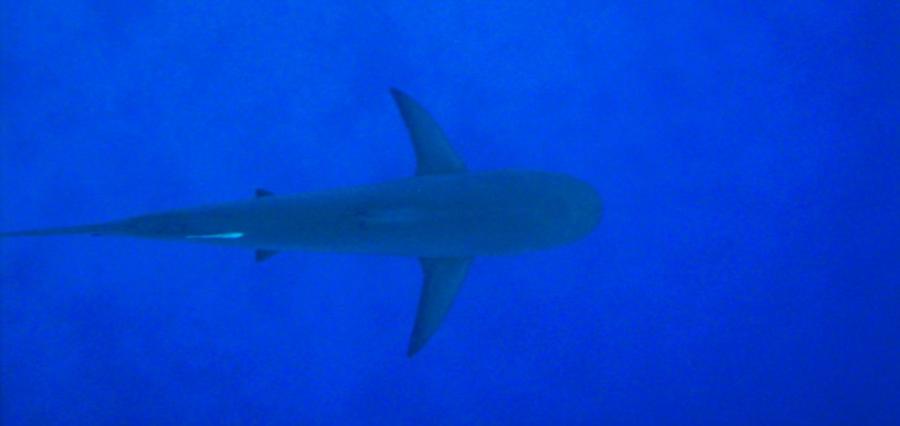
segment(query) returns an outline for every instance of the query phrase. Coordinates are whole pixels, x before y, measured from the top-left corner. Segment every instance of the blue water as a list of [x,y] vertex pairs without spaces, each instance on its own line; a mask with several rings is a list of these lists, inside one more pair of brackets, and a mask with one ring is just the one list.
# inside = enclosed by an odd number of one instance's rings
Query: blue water
[[248,251],[137,240],[75,237],[2,241],[2,421],[3,425],[238,424],[654,424],[803,425],[900,423],[900,345],[898,59],[900,8],[891,1],[793,2],[779,6],[657,2],[432,2],[4,1],[0,20],[2,124],[0,128],[0,229],[79,224],[159,210],[250,197],[257,186],[285,194],[407,177],[414,169],[412,149],[387,89],[397,85],[424,103],[443,125],[470,169],[527,168],[567,172],[594,184],[606,201],[605,219],[591,236],[571,246],[519,256],[477,259],[450,317],[428,346],[412,360],[404,356],[422,277],[415,259],[289,252],[257,265]]

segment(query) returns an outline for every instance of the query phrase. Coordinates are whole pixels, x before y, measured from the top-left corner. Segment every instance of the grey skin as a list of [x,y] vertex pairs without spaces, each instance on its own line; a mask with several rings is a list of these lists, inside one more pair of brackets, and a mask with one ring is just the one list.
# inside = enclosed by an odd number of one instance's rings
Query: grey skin
[[256,250],[256,259],[262,261],[282,250],[307,250],[419,257],[423,269],[424,282],[416,319],[407,354],[411,356],[418,352],[437,330],[453,303],[473,257],[513,254],[571,243],[590,233],[600,221],[603,206],[597,192],[585,182],[563,174],[513,170],[470,173],[453,151],[443,132],[427,111],[403,92],[391,89],[412,138],[418,164],[416,176],[391,182],[279,197],[265,190],[258,190],[255,199],[169,211],[92,225],[0,233],[0,237],[43,236],[73,234],[110,235],[244,247]]

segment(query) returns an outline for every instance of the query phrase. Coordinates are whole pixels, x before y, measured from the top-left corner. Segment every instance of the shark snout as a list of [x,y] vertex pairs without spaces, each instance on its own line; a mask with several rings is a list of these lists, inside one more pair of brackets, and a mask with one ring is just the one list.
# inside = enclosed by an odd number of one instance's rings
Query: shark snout
[[603,202],[601,196],[594,187],[587,183],[579,180],[575,182],[575,185],[569,190],[566,205],[566,210],[569,222],[569,227],[572,238],[579,238],[588,234],[596,228],[602,220],[603,212]]

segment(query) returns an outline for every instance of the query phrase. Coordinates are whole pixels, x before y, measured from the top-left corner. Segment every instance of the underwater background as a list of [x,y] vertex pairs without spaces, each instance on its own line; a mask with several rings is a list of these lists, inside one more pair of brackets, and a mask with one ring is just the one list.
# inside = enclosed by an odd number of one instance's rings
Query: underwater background
[[2,120],[0,127],[0,230],[99,222],[141,213],[251,197],[255,188],[292,193],[406,178],[414,172],[413,151],[387,88],[396,85],[420,101],[440,122],[470,169],[525,168],[569,173],[593,184],[605,199],[604,221],[589,237],[569,246],[517,256],[477,259],[444,326],[416,358],[404,356],[422,280],[418,262],[408,258],[296,252],[256,264],[250,251],[129,239],[77,237],[2,240],[2,425],[238,424],[570,424],[887,425],[900,423],[900,245],[898,99],[900,5],[882,1],[800,1],[761,5],[708,2],[494,2],[4,1],[0,20]]

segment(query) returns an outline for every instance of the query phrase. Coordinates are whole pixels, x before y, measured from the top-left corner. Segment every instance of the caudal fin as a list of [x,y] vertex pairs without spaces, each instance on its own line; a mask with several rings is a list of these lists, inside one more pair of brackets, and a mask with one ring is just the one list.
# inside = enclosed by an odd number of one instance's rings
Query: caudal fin
[[60,227],[18,231],[4,232],[0,232],[0,238],[17,237],[34,237],[53,236],[68,235],[89,234],[98,235],[107,233],[111,230],[109,224],[97,224],[95,225],[89,225],[66,227]]

